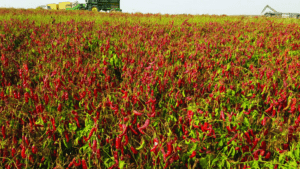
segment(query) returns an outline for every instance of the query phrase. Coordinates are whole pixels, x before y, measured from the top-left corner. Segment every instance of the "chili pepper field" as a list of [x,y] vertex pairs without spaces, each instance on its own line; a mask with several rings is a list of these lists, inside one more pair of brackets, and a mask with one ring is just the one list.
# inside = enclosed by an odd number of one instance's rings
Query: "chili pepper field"
[[203,15],[176,15],[113,13],[101,13],[85,11],[57,11],[22,9],[9,9],[1,8],[0,16],[0,168],[80,168],[84,169],[109,168],[289,168],[298,168],[300,160],[299,127],[300,97],[300,43],[299,20],[258,17]]

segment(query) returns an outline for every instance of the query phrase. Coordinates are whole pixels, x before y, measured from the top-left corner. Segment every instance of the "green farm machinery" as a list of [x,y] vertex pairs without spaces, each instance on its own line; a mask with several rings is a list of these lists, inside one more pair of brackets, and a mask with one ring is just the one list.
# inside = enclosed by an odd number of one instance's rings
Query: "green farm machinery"
[[120,8],[120,0],[85,0],[86,2],[85,4],[81,4],[77,1],[73,3],[66,5],[66,10],[81,10],[98,11],[117,11],[121,12],[122,11]]

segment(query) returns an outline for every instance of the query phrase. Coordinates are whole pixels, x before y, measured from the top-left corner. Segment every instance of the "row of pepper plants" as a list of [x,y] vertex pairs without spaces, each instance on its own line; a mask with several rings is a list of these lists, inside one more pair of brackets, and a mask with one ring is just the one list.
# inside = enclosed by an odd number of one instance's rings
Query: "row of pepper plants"
[[[133,13],[132,17],[137,18],[135,22],[104,22],[100,24],[93,21],[84,21],[76,22],[72,19],[65,22],[52,21],[49,24],[28,19],[14,19],[0,20],[0,140],[0,166],[4,168],[135,168],[233,168],[274,168],[297,167],[300,159],[298,139],[300,115],[299,92],[300,88],[299,77],[299,40],[300,36],[298,24],[285,24],[264,18],[259,23],[242,18],[238,21],[195,23],[187,19],[178,26],[170,22],[163,24],[139,22],[138,18]],[[132,15],[114,14],[101,14],[116,18],[129,17]],[[46,14],[41,11],[41,17]],[[177,16],[172,16],[175,21]]]

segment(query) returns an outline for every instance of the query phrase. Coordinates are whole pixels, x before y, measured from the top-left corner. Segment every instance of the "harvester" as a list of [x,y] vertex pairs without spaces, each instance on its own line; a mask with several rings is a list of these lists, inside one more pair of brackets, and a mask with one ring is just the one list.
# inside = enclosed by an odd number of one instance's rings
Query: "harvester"
[[62,9],[69,10],[77,10],[102,11],[122,11],[120,8],[120,0],[85,0],[86,2],[85,4],[79,3],[78,2],[78,1],[72,3],[70,2],[62,2],[58,4],[60,5],[53,4],[49,4],[47,5],[47,9],[51,9],[58,10]]
[[90,10],[89,11],[94,10],[101,11],[99,10],[106,11],[123,11],[120,8],[120,0],[85,0],[86,2],[86,10]]
[[76,2],[68,4],[66,6],[66,10],[85,10],[85,4],[79,4],[78,1],[74,1]]
[[[279,12],[274,9],[268,5],[266,5],[262,11],[261,14],[267,17],[274,17],[283,18],[281,17],[285,16],[289,18],[295,18],[299,19],[300,17],[300,13],[285,13]],[[264,11],[268,8],[273,12],[268,12],[264,13]]]

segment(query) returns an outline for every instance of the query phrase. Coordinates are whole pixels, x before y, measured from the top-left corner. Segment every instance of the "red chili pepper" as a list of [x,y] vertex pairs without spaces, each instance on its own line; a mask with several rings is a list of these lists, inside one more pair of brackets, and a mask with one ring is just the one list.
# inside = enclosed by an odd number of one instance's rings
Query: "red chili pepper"
[[192,158],[196,156],[196,151],[193,151],[191,155],[190,154],[189,158]]
[[150,151],[154,152],[158,146],[158,144],[159,142],[157,138],[154,138],[154,144],[153,149],[152,147]]
[[4,140],[6,137],[5,130],[5,126],[3,124],[2,129],[2,133]]
[[11,152],[12,151],[11,157],[12,156],[13,158],[16,152],[15,148],[12,148]]
[[121,147],[120,145],[121,149],[120,147],[121,151],[122,156],[121,159],[122,161],[122,157],[126,154],[124,154],[124,146],[122,142],[120,143]]
[[[53,140],[55,143],[56,139],[56,134],[54,132],[53,136]],[[55,149],[55,151],[56,151],[56,150]]]
[[58,106],[57,111],[60,112],[61,112],[62,108],[62,104],[60,103]]
[[97,112],[96,119],[99,120],[100,114],[101,113]]
[[235,134],[235,135],[231,140],[227,142],[227,146],[228,145],[239,135],[237,134]]
[[252,112],[250,111],[246,112],[243,113],[247,115],[248,115]]
[[264,156],[265,152],[265,150],[261,150],[260,153],[261,156]]
[[97,140],[93,140],[93,147],[92,147],[94,154],[97,150]]
[[264,117],[261,123],[262,123],[263,126],[267,125],[266,124],[266,118],[268,117]]
[[49,98],[47,94],[44,94],[45,105],[46,104],[47,105],[49,101]]
[[41,161],[42,163],[45,159],[45,157],[42,157]]
[[139,153],[138,152],[132,145],[131,147],[131,151],[135,154]]
[[[79,160],[77,164],[76,160],[74,160],[75,167],[76,165],[77,167],[81,165],[81,160]],[[74,159],[75,159],[75,158],[74,157]]]
[[251,153],[257,145],[258,141],[258,138],[255,138],[253,145],[251,149]]
[[83,136],[83,138],[87,143],[89,139],[85,136]]
[[246,140],[247,138],[247,143],[250,144],[251,142],[250,136],[247,131],[246,133],[245,131]]
[[169,141],[167,144],[167,150],[168,148],[166,155],[165,156],[166,158],[171,155],[172,151],[173,147],[172,149],[172,145]]
[[120,149],[120,146],[121,138],[117,136],[116,139],[116,149]]
[[33,145],[32,148],[32,153],[35,154],[37,153],[37,149],[35,145]]
[[25,102],[28,103],[29,99],[29,94],[27,93],[24,94],[25,100]]
[[273,109],[272,116],[273,118],[276,114],[276,111],[277,110]]
[[139,134],[134,130],[132,126],[130,125],[129,127],[134,134],[137,135]]
[[89,134],[88,139],[89,140],[90,139],[92,135],[95,130],[95,128],[92,128],[92,129]]
[[51,120],[53,126],[53,130],[56,131],[55,120],[53,117]]
[[265,137],[268,133],[268,129],[266,129],[264,133],[264,135]]
[[97,149],[97,153],[96,151],[97,155],[97,157],[99,160],[101,156],[100,152],[100,149]]
[[144,125],[140,127],[140,129],[144,129],[148,127],[150,122],[150,121],[151,120],[147,119],[144,124]]
[[73,165],[73,161],[71,161],[68,166],[68,168],[71,168]]
[[123,132],[120,136],[123,137],[121,136],[125,135],[128,130],[128,126],[126,126]]
[[164,168],[165,169],[168,167],[169,167],[170,163],[169,160],[168,160],[165,165]]
[[265,159],[269,159],[271,156],[271,152],[268,152],[265,157]]
[[94,90],[94,97],[97,98],[97,91],[99,90],[95,89]]
[[140,128],[139,124],[137,124],[137,127],[141,134],[145,134]]
[[34,162],[33,155],[31,153],[29,156],[29,162],[30,160],[33,164]]
[[261,143],[261,147],[260,148],[264,150],[266,150],[266,141],[262,141]]
[[67,131],[64,132],[66,139],[66,141],[69,142],[69,138],[68,133]]
[[118,151],[114,151],[113,153],[114,159],[117,165],[119,164],[118,157]]
[[73,97],[78,101],[82,100],[80,99],[82,98],[78,98],[75,94]]
[[273,109],[273,104],[269,105],[271,106],[264,112],[268,112],[267,113]]
[[137,118],[136,114],[135,116],[134,114],[134,121],[133,119],[132,125],[136,124]]
[[253,132],[253,129],[251,129],[249,130],[251,135],[252,135],[253,138],[255,138],[255,136]]
[[229,135],[231,133],[231,129],[230,126],[226,126],[226,128],[228,132]]
[[126,133],[125,136],[125,141],[124,145],[125,147],[128,143],[128,137]]
[[225,120],[225,116],[223,111],[221,111],[220,115],[220,119]]
[[21,152],[22,159],[23,157],[25,160],[26,156],[25,151],[26,151],[25,147],[23,145]]
[[144,113],[140,113],[135,110],[133,110],[134,115],[138,116],[142,116],[143,114]]
[[80,126],[77,116],[74,117],[74,118],[77,124],[77,127],[80,128]]
[[85,159],[82,159],[82,167],[83,169],[87,169],[87,167]]

